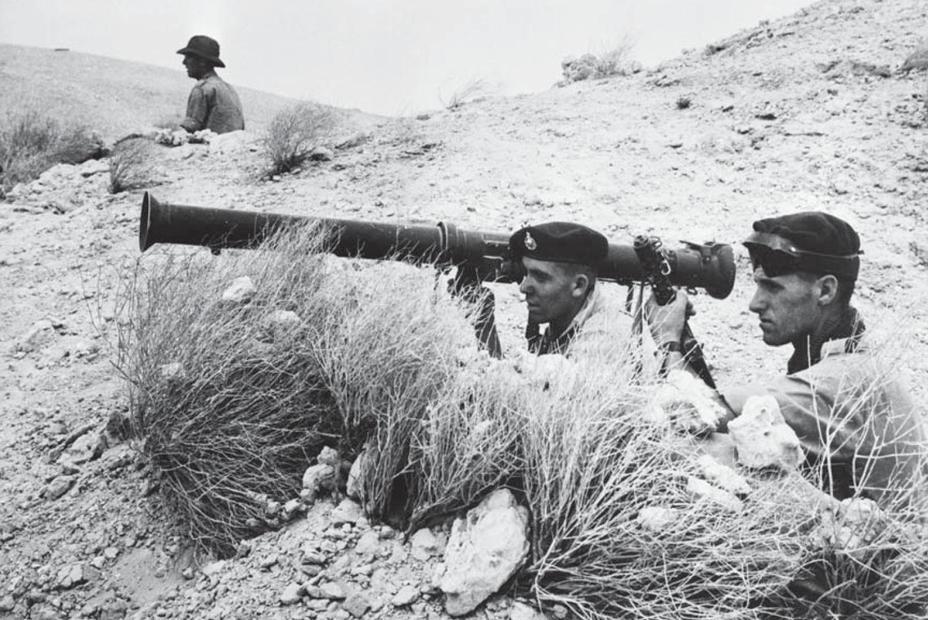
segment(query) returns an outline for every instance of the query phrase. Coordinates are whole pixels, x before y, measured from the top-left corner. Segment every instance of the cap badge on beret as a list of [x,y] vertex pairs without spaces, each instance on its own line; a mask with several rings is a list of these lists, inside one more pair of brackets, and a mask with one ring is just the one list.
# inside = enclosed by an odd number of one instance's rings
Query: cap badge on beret
[[537,247],[537,243],[533,237],[532,237],[530,232],[526,232],[524,236],[524,240],[523,241],[526,249],[530,251],[534,251]]

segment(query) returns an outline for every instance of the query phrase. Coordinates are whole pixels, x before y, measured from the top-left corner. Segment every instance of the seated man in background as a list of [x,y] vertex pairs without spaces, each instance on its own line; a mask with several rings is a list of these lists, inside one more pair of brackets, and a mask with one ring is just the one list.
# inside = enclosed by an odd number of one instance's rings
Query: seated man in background
[[176,52],[184,56],[183,64],[186,68],[188,76],[198,81],[188,97],[186,115],[181,124],[182,128],[192,133],[206,128],[218,134],[244,129],[244,124],[242,108],[238,95],[230,85],[218,77],[214,67],[226,67],[219,57],[219,43],[212,38],[202,35],[195,35],[189,41],[187,45]]
[[[856,494],[878,500],[910,489],[919,467],[917,455],[924,441],[921,423],[908,392],[885,372],[879,374],[865,354],[864,324],[850,303],[859,269],[860,241],[850,224],[821,212],[804,212],[755,221],[752,233],[744,243],[750,254],[757,288],[748,308],[759,316],[764,342],[771,346],[793,345],[786,374],[752,385],[720,391],[720,399],[730,415],[718,428],[723,431],[728,421],[740,414],[748,396],[769,394],[775,397],[786,422],[797,434],[806,455],[806,465],[820,472],[824,490],[841,500]],[[653,337],[672,365],[683,360],[678,347],[686,314],[687,299],[682,290],[675,301],[661,308],[652,298],[646,306]]]

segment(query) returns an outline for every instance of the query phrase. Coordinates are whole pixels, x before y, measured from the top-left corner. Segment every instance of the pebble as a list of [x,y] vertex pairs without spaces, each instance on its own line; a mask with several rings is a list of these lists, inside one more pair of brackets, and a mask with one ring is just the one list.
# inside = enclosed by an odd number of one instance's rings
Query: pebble
[[342,608],[355,617],[358,618],[362,617],[370,608],[370,603],[366,597],[360,592],[353,592],[343,601]]
[[325,598],[333,600],[337,600],[344,599],[345,597],[344,589],[337,583],[333,582],[327,582],[320,585],[318,589],[321,595],[321,598]]
[[61,497],[73,486],[76,480],[76,476],[57,476],[49,483],[45,489],[45,497],[50,500],[55,500]]
[[363,515],[361,506],[356,502],[346,498],[337,505],[330,515],[330,518],[333,524],[350,523],[356,523]]
[[7,595],[0,599],[0,612],[11,612],[15,607],[15,601],[11,595]]
[[303,592],[303,587],[299,584],[291,582],[292,583],[288,584],[280,595],[279,599],[282,605],[291,605],[297,603],[300,599]]
[[380,537],[376,531],[368,531],[361,536],[356,544],[354,549],[357,554],[374,554],[378,550]]
[[302,563],[305,564],[321,565],[326,564],[327,561],[325,556],[319,552],[313,551],[308,551],[304,549],[302,559]]
[[410,605],[418,599],[419,595],[418,589],[409,585],[405,585],[399,589],[392,599],[391,604],[396,607],[402,607]]

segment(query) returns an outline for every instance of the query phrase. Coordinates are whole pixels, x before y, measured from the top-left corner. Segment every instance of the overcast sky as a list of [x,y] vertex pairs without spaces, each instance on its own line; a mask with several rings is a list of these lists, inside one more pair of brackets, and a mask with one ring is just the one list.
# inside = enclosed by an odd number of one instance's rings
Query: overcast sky
[[560,78],[560,62],[565,56],[609,50],[628,38],[633,44],[632,55],[648,66],[756,24],[761,20],[783,17],[810,3],[806,0],[457,0],[265,0],[257,3],[240,0],[153,1],[99,0],[0,0],[0,42],[45,47],[67,47],[74,50],[181,69],[181,57],[174,54],[192,34],[207,34],[219,40],[226,69],[219,73],[232,83],[289,96],[388,115],[406,114],[441,106],[461,85],[480,79],[500,95],[545,90]]

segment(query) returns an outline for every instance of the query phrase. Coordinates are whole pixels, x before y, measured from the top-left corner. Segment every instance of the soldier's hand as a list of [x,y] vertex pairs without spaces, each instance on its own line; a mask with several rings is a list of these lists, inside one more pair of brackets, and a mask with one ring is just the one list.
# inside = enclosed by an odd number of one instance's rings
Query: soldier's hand
[[677,291],[675,300],[663,306],[658,305],[653,293],[646,302],[644,307],[645,317],[648,322],[652,336],[658,345],[668,342],[680,342],[687,317],[693,315],[694,311],[685,291],[681,289]]

